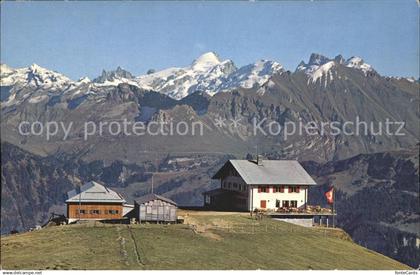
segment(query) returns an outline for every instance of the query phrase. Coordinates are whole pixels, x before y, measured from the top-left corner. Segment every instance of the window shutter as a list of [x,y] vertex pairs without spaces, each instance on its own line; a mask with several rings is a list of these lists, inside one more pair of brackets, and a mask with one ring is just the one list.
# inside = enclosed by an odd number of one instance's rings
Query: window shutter
[[258,189],[258,193],[261,193],[261,187],[259,185]]
[[292,187],[290,186],[288,186],[288,193],[291,193],[292,191]]
[[284,193],[284,186],[280,186],[280,192],[283,193]]
[[296,188],[296,192],[299,193],[300,191],[300,186],[297,186]]

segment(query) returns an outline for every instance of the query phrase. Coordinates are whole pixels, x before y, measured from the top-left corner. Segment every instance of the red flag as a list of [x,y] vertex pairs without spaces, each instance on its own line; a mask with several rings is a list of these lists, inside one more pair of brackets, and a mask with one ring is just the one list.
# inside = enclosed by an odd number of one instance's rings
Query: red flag
[[330,190],[325,193],[326,198],[328,203],[331,204],[333,204],[334,200],[333,195],[334,190],[333,186]]

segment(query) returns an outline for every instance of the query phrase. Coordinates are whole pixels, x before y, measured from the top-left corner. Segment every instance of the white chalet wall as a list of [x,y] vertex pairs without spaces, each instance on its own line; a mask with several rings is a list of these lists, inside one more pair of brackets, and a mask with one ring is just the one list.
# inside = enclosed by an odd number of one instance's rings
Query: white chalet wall
[[281,201],[286,200],[290,201],[291,200],[297,200],[297,207],[303,206],[305,203],[305,190],[308,191],[308,186],[300,186],[300,190],[299,193],[289,193],[288,186],[284,186],[284,193],[278,192],[274,193],[271,185],[269,189],[269,193],[258,193],[258,186],[252,186],[252,188],[249,188],[249,198],[253,198],[252,199],[253,204],[249,206],[249,210],[252,210],[256,208],[260,208],[260,200],[266,200],[266,209],[276,209],[276,199]]

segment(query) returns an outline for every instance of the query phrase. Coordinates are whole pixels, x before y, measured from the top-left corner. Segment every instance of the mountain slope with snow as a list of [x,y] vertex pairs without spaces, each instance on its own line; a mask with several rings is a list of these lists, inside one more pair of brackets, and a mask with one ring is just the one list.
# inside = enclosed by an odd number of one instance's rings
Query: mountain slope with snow
[[163,93],[177,100],[181,99],[197,91],[209,92],[209,94],[215,94],[213,93],[229,74],[237,69],[231,60],[221,61],[215,53],[210,52],[204,54],[199,57],[189,66],[181,68],[170,68],[147,75],[141,76],[136,79],[139,87],[156,91]]
[[190,66],[182,68],[172,68],[157,72],[137,78],[139,86],[145,89],[151,89],[165,94],[175,99],[181,99],[197,91],[204,92],[211,95],[237,88],[250,88],[263,85],[273,74],[284,71],[282,67],[279,63],[272,61],[260,60],[255,63],[244,66],[238,69],[231,60],[227,60],[221,61],[215,53],[210,52],[204,54],[195,60]]
[[365,63],[363,59],[359,57],[354,56],[354,57],[349,58],[344,64],[346,67],[353,68],[360,70],[364,73],[366,74],[370,72],[373,72],[374,70],[370,64]]
[[325,87],[335,78],[333,77],[338,75],[336,70],[338,66],[342,66],[360,71],[366,76],[371,73],[376,73],[372,66],[364,62],[362,58],[354,56],[346,60],[340,55],[337,56],[333,59],[323,56],[323,55],[312,53],[308,62],[309,63],[301,62],[296,69],[296,73],[302,71],[309,77],[308,82],[316,83],[318,81]]
[[0,86],[24,85],[28,85],[34,87],[40,87],[52,89],[59,88],[71,84],[72,82],[69,78],[61,74],[44,68],[36,64],[32,64],[30,67],[24,68],[14,69],[4,64],[1,64],[0,75]]

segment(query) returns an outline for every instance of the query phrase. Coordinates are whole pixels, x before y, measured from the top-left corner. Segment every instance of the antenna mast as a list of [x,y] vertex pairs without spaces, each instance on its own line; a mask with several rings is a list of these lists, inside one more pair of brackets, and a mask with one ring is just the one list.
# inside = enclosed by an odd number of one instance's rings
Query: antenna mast
[[[79,188],[79,197],[78,212],[78,219],[80,222],[81,218],[81,194],[82,190],[81,189],[81,185]],[[73,184],[75,184],[74,176],[75,172],[73,168],[73,170],[72,173],[73,171],[72,176]]]
[[152,192],[151,192],[153,195],[153,177],[154,173],[152,171]]
[[[154,173],[152,170],[151,185],[151,194],[154,194]],[[152,162],[155,166],[155,170],[157,166],[156,164],[157,160],[156,160],[157,158],[155,154],[152,154]],[[153,157],[154,155],[155,159],[153,161]]]

